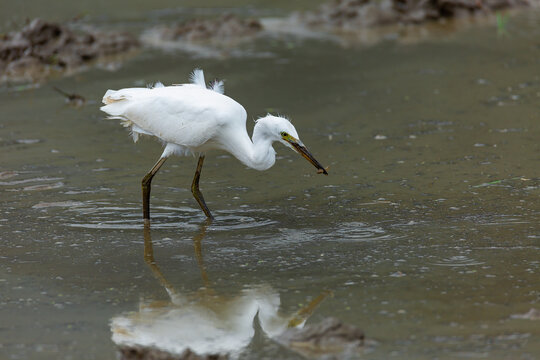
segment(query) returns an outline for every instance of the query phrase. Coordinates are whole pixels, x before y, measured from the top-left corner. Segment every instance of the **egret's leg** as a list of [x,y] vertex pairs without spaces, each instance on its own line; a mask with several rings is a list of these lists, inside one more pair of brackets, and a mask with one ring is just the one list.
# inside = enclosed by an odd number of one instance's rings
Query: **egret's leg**
[[194,246],[196,259],[201,273],[202,280],[206,290],[210,290],[210,284],[209,280],[204,263],[202,251],[202,241],[206,234],[206,229],[210,221],[211,220],[206,220],[209,222],[205,224],[201,224],[200,231],[197,235],[193,237]]
[[158,280],[166,289],[169,294],[176,294],[172,285],[165,277],[158,266],[154,258],[153,248],[150,227],[149,223],[145,223],[143,231],[144,243],[144,259],[147,264],[150,268],[154,275]]
[[193,195],[199,204],[201,208],[209,219],[213,219],[213,217],[205,202],[202,194],[199,189],[199,183],[201,171],[205,156],[201,155],[199,158],[196,171],[194,177],[191,188]]
[[167,158],[165,157],[161,157],[147,174],[143,177],[142,182],[143,207],[143,218],[145,222],[149,222],[150,218],[150,199],[151,183],[152,179],[157,172],[163,164]]
[[297,326],[309,318],[309,317],[322,301],[329,295],[333,295],[333,292],[328,290],[324,290],[314,299],[307,305],[302,308],[289,320],[288,324],[288,328],[296,327]]

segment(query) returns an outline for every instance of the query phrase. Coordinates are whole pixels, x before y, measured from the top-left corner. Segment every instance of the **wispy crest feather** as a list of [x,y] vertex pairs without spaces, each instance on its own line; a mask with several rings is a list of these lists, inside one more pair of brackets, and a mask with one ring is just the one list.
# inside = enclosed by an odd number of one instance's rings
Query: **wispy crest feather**
[[289,118],[289,117],[285,115],[281,115],[279,112],[275,114],[275,115],[269,112],[264,116],[260,116],[259,118],[255,119],[254,120],[255,124],[256,123],[260,120],[269,116],[274,116],[282,118],[288,121],[292,124],[292,122]]
[[218,93],[223,94],[224,94],[224,82],[221,80],[215,80],[210,84],[209,89],[210,89]]
[[215,80],[207,85],[206,86],[203,69],[200,69],[196,68],[190,75],[190,82],[193,84],[203,87],[221,94],[224,94],[224,82],[220,80]]
[[204,79],[204,74],[203,70],[196,68],[198,69],[193,70],[193,71],[190,75],[190,82],[196,85],[206,88],[205,77]]

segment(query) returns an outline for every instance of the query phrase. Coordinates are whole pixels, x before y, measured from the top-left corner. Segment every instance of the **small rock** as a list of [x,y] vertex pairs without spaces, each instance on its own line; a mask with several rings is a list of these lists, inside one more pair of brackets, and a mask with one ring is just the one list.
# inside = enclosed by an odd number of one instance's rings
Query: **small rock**
[[511,315],[511,318],[514,319],[519,319],[536,320],[540,320],[540,310],[532,308],[526,313],[522,314],[517,314]]
[[406,275],[406,274],[400,271],[397,271],[389,275],[391,277],[405,277]]
[[35,144],[40,142],[40,140],[38,139],[18,139],[17,138],[16,143],[23,144]]

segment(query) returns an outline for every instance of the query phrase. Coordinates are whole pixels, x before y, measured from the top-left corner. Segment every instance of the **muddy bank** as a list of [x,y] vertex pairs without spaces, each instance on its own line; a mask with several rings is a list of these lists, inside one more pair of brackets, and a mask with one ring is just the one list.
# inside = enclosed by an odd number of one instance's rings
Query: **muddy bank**
[[[213,18],[197,18],[166,26],[162,25],[147,29],[140,37],[143,44],[148,47],[182,50],[200,57],[216,58],[234,56],[264,57],[272,55],[265,50],[254,51],[249,42],[262,36],[291,35],[301,38],[329,39],[340,42],[371,43],[390,38],[405,41],[414,41],[438,34],[445,35],[470,25],[465,21],[448,23],[444,29],[435,27],[443,20],[455,18],[464,19],[480,19],[484,15],[503,9],[539,5],[539,0],[336,0],[325,4],[313,11],[294,13],[287,18],[269,19],[242,18],[233,14],[226,14]],[[42,79],[54,73],[70,73],[79,70],[87,64],[128,53],[140,46],[138,37],[124,32],[102,32],[92,29],[77,29],[71,24],[60,24],[34,19],[21,30],[0,35],[0,82],[11,80],[33,81]],[[402,26],[411,24],[425,24],[422,26]]]
[[469,27],[488,23],[492,24],[494,20],[489,15],[505,9],[530,7],[540,5],[540,0],[335,0],[323,4],[313,11],[297,12],[282,18],[274,18],[246,19],[230,14],[215,18],[195,19],[177,24],[150,29],[142,35],[144,45],[166,49],[176,49],[204,57],[251,56],[268,56],[264,53],[254,53],[242,45],[261,37],[271,38],[291,36],[302,39],[324,39],[345,44],[373,44],[385,39],[397,40],[404,43],[415,42],[434,37],[444,37],[452,33]]
[[186,22],[177,24],[160,29],[162,38],[169,41],[176,41],[203,42],[213,40],[225,40],[236,39],[244,37],[250,37],[260,32],[263,28],[259,20],[253,18],[247,19],[241,18],[232,14],[225,14],[214,19],[193,19]]
[[239,17],[233,14],[224,14],[214,18],[197,18],[169,25],[153,27],[143,32],[141,38],[144,45],[151,47],[155,47],[165,49],[175,49],[185,51],[201,57],[225,57],[244,54],[238,47],[240,45],[250,41],[265,31],[260,19]]
[[77,69],[86,64],[106,57],[125,53],[138,47],[139,43],[135,37],[127,33],[115,32],[101,32],[89,30],[74,30],[71,26],[48,22],[40,19],[34,19],[19,31],[11,32],[0,37],[0,80],[34,80],[43,78],[56,71],[68,71]]
[[293,16],[296,20],[310,26],[349,31],[354,31],[359,29],[377,26],[400,24],[419,24],[440,19],[459,18],[490,14],[496,11],[509,8],[537,5],[537,0],[383,0],[379,1],[367,0],[336,0],[322,5],[316,11],[294,14]]

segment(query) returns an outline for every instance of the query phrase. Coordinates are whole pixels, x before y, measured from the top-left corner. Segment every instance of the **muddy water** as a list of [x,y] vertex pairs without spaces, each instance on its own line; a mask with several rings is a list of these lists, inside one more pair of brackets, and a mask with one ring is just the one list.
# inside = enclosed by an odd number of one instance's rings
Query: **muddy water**
[[[264,55],[202,60],[180,52],[144,51],[114,72],[96,68],[31,89],[4,86],[0,93],[0,203],[0,261],[0,355],[7,359],[115,359],[116,342],[129,330],[145,340],[156,334],[163,341],[227,347],[211,337],[212,329],[228,328],[230,351],[242,358],[300,358],[269,338],[320,294],[333,293],[313,310],[309,323],[333,315],[363,329],[371,341],[362,357],[373,359],[537,358],[540,354],[538,321],[512,317],[539,307],[540,169],[538,106],[540,99],[538,13],[515,15],[508,23],[507,36],[498,36],[495,26],[474,27],[455,35],[409,44],[386,42],[368,47],[349,43],[345,46],[326,40],[263,40],[246,45],[247,53]],[[97,103],[106,89],[141,85],[158,80],[168,83],[184,82],[195,65],[206,70],[208,78],[226,78],[226,92],[245,106],[251,119],[270,111],[290,115],[304,142],[322,163],[330,166],[328,178],[317,174],[306,161],[277,144],[279,159],[273,168],[263,173],[247,169],[225,153],[208,153],[200,185],[217,220],[208,225],[188,190],[196,164],[193,158],[171,158],[154,180],[152,206],[154,222],[147,233],[141,223],[140,179],[160,155],[161,145],[147,138],[134,145],[127,133],[117,122],[104,120]],[[90,102],[78,109],[65,105],[49,85],[84,95]],[[157,324],[183,330],[186,320],[195,325],[173,338]]]

